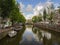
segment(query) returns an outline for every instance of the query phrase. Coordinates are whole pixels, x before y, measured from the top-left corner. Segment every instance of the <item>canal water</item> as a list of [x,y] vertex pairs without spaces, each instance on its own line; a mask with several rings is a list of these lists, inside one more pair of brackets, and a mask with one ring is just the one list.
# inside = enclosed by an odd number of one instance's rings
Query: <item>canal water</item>
[[60,33],[59,33],[52,31],[43,30],[39,28],[35,27],[34,27],[31,25],[25,25],[27,26],[23,27],[23,29],[19,31],[18,32],[16,36],[11,38],[7,35],[7,36],[0,40],[0,45],[60,45]]

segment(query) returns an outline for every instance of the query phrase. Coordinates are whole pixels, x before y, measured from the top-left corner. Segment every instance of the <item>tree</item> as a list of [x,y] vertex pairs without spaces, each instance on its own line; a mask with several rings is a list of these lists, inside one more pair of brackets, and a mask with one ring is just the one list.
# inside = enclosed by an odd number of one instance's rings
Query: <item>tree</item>
[[34,23],[42,21],[42,17],[40,15],[38,16],[34,16],[32,19],[32,20]]
[[58,6],[59,10],[58,8],[59,15],[60,13],[60,6]]
[[17,22],[20,23],[18,22],[25,23],[26,20],[24,16],[20,13],[20,16],[19,14]]
[[35,16],[32,18],[32,22],[36,23],[38,19],[37,16]]
[[2,11],[1,16],[3,19],[9,17],[9,15],[11,11],[13,8],[15,0],[0,0],[0,6]]
[[[6,23],[8,18],[9,18],[10,14],[13,9],[15,4],[15,0],[0,0],[0,17],[2,17],[2,23],[4,28],[5,23]],[[5,19],[6,21],[4,21]]]
[[25,21],[25,18],[21,13],[18,6],[18,2],[14,7],[10,14],[11,22],[12,20],[12,26],[15,22],[20,23],[18,22],[25,23],[26,19]]
[[38,22],[42,21],[42,17],[40,16],[38,16]]
[[45,22],[46,20],[46,16],[47,14],[45,8],[43,12],[43,18]]
[[48,19],[49,19],[51,24],[52,24],[53,20],[53,17],[54,13],[52,11],[51,13]]
[[18,6],[20,5],[14,0],[0,0],[0,15],[3,19],[8,18],[10,18],[13,25],[15,22],[25,22],[25,18],[24,17],[21,13]]
[[12,23],[12,25],[17,22],[24,22],[25,24],[25,18],[21,13],[18,6],[19,6],[19,3],[16,2],[16,0],[0,0],[0,15],[3,19],[8,18],[10,18]]
[[14,4],[10,13],[9,17],[11,20],[13,26],[14,22],[16,22],[18,18],[19,13],[19,9],[17,3],[16,5],[14,1]]

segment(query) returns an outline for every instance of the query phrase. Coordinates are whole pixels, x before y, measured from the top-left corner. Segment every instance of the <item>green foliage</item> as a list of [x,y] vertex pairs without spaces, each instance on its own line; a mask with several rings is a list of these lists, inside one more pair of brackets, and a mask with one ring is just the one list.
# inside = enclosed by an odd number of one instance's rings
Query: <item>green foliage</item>
[[18,18],[17,22],[20,23],[18,22],[25,23],[26,19],[25,18],[21,13],[18,17]]
[[58,11],[60,15],[60,6],[58,6],[59,10]]
[[47,14],[45,8],[43,12],[43,18],[45,22],[46,20],[46,16]]
[[12,0],[0,0],[0,4],[1,12],[1,17],[4,18],[8,17],[11,11],[14,4],[13,2],[15,1]]
[[32,20],[34,23],[37,22],[38,19],[37,16],[34,16],[32,19]]
[[10,14],[10,16],[12,23],[17,22],[17,23],[22,22],[20,23],[25,23],[25,18],[21,13],[19,10],[18,5],[19,4],[16,4]]
[[42,17],[40,16],[34,16],[32,19],[32,20],[34,23],[42,21]]
[[49,16],[48,21],[49,19],[51,24],[53,21],[53,17],[54,13],[52,11],[51,14]]
[[10,18],[12,22],[12,23],[19,22],[23,22],[21,23],[25,22],[25,18],[21,13],[19,10],[19,6],[18,8],[19,4],[15,1],[17,0],[0,0],[0,15],[3,19],[8,18]]
[[38,16],[38,22],[42,21],[42,17],[40,16]]
[[60,8],[59,10],[59,15],[60,13]]

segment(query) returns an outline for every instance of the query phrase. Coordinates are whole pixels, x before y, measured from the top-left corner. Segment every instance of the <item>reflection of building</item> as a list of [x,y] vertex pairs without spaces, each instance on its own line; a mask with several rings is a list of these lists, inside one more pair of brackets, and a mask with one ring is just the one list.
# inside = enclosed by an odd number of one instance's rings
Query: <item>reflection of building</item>
[[8,18],[7,18],[4,20],[5,24],[4,26],[7,27],[7,26],[11,26],[11,24],[12,24],[10,19]]
[[0,19],[0,28],[5,27],[11,26],[12,23],[11,22],[9,18],[5,18],[3,21],[1,17]]

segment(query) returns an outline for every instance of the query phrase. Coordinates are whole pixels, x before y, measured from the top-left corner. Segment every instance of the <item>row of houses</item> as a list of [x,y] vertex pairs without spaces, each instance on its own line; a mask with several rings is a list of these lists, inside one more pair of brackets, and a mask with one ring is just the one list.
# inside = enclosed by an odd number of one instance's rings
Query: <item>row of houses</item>
[[12,24],[9,18],[5,18],[4,21],[1,16],[0,18],[0,30],[3,26],[3,28],[13,25]]
[[60,9],[56,9],[55,12],[54,16],[53,14],[53,19],[56,24],[60,24],[60,15],[58,10]]
[[[50,15],[51,15],[51,11],[52,12],[54,13],[52,17],[53,19],[52,20],[54,24],[59,24],[60,22],[60,15],[58,10],[60,9],[58,8],[55,9],[54,4],[50,1],[45,4],[44,5],[42,10],[45,9],[47,14]],[[46,22],[50,22],[51,21],[46,18]],[[42,15],[43,15],[43,14],[42,13]],[[44,22],[44,19],[43,20]]]

